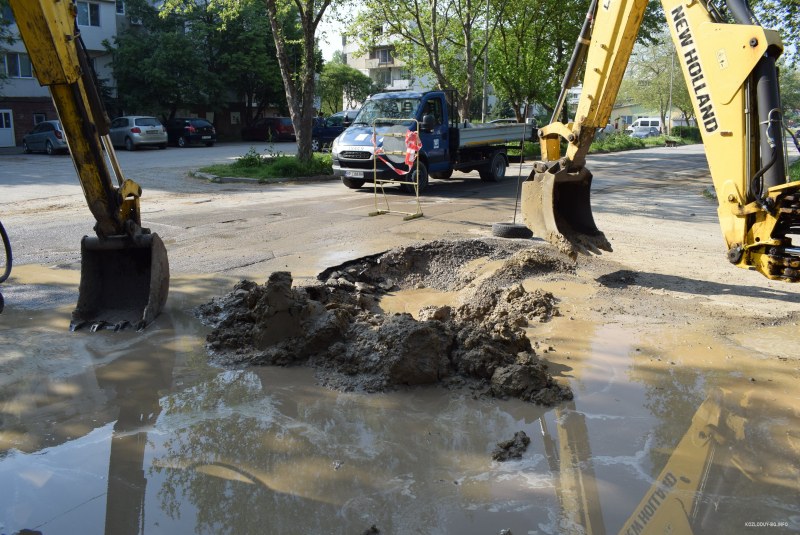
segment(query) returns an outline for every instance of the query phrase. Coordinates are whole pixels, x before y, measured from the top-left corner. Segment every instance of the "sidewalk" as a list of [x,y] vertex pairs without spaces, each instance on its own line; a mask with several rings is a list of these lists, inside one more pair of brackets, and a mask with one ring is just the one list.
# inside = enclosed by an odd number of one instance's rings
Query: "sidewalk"
[[13,147],[0,147],[0,156],[5,155],[12,155],[23,154],[23,150],[21,146],[17,146]]

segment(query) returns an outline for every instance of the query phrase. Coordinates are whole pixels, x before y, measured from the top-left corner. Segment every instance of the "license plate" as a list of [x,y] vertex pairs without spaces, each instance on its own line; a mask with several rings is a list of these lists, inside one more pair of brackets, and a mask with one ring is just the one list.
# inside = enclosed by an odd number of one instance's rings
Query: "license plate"
[[203,141],[204,140],[209,139],[211,139],[211,136],[202,136]]
[[345,176],[347,177],[354,178],[363,178],[364,176],[364,172],[362,171],[353,171],[349,170],[345,172]]
[[160,132],[157,130],[147,130],[146,133],[149,134],[157,134]]

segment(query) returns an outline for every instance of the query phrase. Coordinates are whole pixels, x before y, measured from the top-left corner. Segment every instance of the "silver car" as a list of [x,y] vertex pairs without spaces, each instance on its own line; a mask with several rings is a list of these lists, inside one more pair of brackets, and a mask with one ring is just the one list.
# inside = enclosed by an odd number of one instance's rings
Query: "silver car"
[[142,146],[156,146],[160,149],[165,149],[167,145],[167,133],[164,127],[157,118],[150,116],[125,116],[114,119],[111,123],[110,128],[110,135],[113,146],[124,146],[126,150],[132,151]]
[[50,155],[60,152],[65,152],[69,150],[68,147],[66,137],[58,120],[48,120],[40,123],[29,133],[23,137],[23,148],[26,153],[37,152],[45,152]]

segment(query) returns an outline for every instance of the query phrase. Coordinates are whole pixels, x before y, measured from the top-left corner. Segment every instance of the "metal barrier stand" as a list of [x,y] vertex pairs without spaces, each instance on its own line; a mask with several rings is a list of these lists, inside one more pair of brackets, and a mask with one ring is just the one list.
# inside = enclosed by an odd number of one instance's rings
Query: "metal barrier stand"
[[[404,141],[397,146],[403,145],[404,150],[386,150],[378,147],[377,141],[378,137],[377,126],[395,123],[405,126],[405,124],[411,122],[415,123],[417,132],[419,132],[419,122],[414,119],[377,118],[372,123],[373,156],[373,179],[375,211],[369,213],[369,216],[374,216],[393,213],[405,214],[403,220],[410,220],[424,216],[422,211],[419,196],[419,157],[415,158],[413,170],[409,169],[405,176],[411,175],[411,179],[388,179],[378,178],[377,163],[380,155],[405,157],[407,151],[405,147],[406,132],[384,132],[380,133],[380,138],[399,138]],[[416,203],[417,212],[406,212],[391,209],[384,187],[385,184],[399,184],[413,187]],[[379,209],[378,204],[378,191],[379,187],[382,195],[385,209]],[[392,162],[383,161],[392,166]]]

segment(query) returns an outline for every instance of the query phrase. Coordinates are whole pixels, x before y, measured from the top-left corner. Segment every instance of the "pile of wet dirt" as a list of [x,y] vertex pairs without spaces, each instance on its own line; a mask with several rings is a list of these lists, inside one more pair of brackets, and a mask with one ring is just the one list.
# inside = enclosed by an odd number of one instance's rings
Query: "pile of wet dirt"
[[511,459],[520,459],[530,443],[530,439],[524,431],[519,431],[514,434],[513,438],[498,443],[492,453],[493,460],[500,462],[504,462]]
[[[197,308],[196,315],[213,328],[206,342],[216,362],[227,365],[308,365],[317,369],[320,382],[334,389],[376,392],[400,386],[440,383],[452,387],[468,386],[480,395],[517,398],[549,406],[573,395],[568,389],[555,383],[538,357],[523,329],[532,321],[545,321],[558,314],[557,299],[550,292],[527,292],[518,281],[538,273],[572,270],[571,265],[544,251],[525,248],[523,243],[481,239],[473,240],[441,241],[401,248],[353,261],[324,271],[316,284],[293,288],[290,272],[274,272],[263,285],[241,280],[230,294]],[[418,320],[409,314],[386,314],[379,308],[380,297],[388,292],[424,286],[461,293],[461,304],[421,309]],[[503,262],[489,277],[479,279],[477,270],[464,269],[471,261],[483,258]]]

